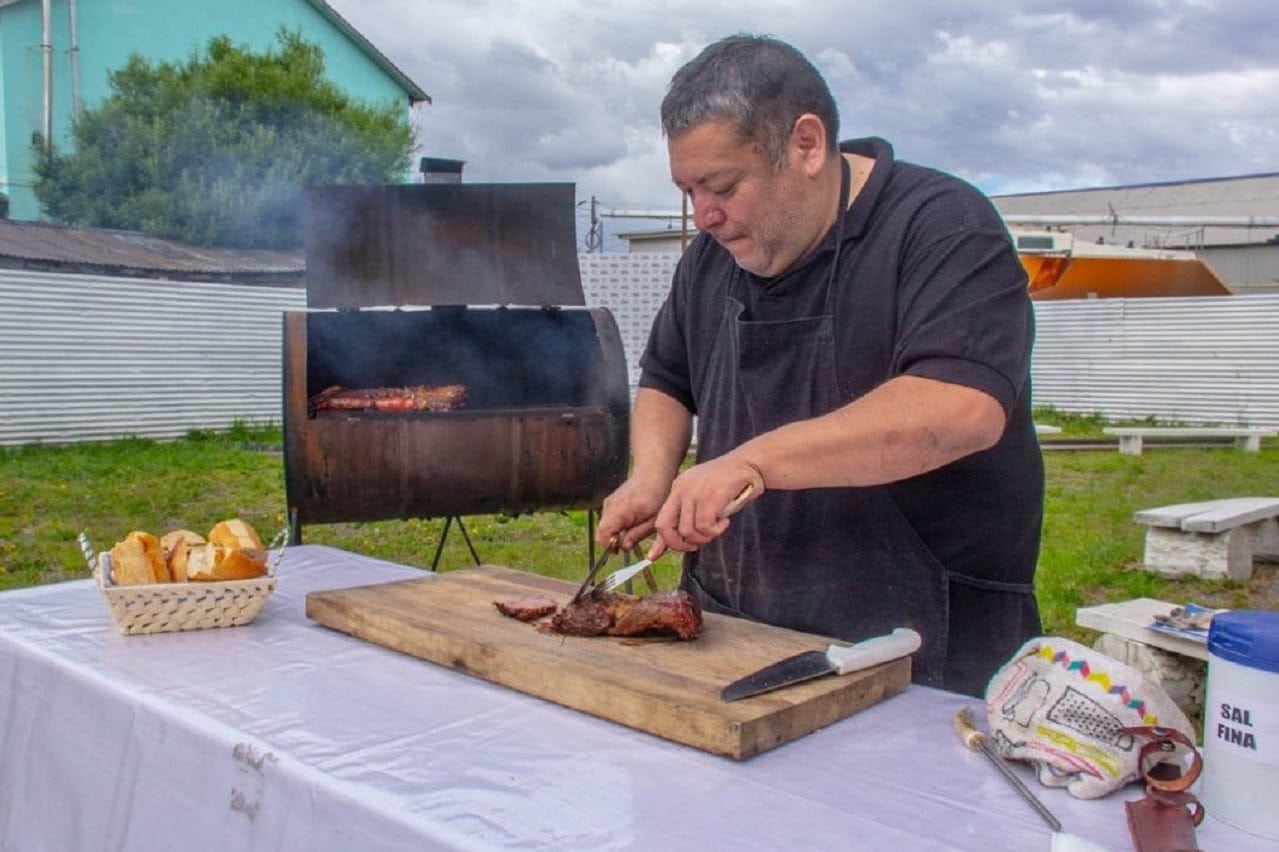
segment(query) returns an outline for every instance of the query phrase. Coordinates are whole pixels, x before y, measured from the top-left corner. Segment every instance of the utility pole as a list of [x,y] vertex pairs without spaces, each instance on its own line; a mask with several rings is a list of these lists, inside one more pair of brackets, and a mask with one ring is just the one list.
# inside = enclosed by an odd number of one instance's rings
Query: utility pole
[[598,205],[597,198],[592,194],[589,204],[589,211],[590,223],[585,241],[586,252],[591,253],[602,250],[602,229],[598,214]]

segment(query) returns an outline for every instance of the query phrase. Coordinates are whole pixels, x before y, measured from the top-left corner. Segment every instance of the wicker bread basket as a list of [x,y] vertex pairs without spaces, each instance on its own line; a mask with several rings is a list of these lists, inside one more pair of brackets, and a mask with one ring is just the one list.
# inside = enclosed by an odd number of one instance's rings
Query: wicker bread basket
[[231,581],[211,582],[163,583],[135,585],[116,585],[110,578],[110,553],[102,552],[93,562],[94,577],[106,600],[116,626],[124,634],[145,634],[244,625],[253,620],[275,587],[275,563],[270,566],[270,573],[258,578]]

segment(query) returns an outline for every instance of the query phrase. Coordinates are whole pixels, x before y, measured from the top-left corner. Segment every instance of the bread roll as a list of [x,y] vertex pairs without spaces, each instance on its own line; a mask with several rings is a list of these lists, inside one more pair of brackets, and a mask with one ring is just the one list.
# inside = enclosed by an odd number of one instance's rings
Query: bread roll
[[267,554],[264,550],[248,548],[236,548],[232,549],[220,549],[215,555],[214,574],[218,579],[225,580],[251,579],[262,576],[267,573]]
[[236,518],[220,522],[213,527],[208,536],[209,542],[225,548],[244,548],[262,551],[266,549],[253,526],[242,519]]
[[156,582],[169,582],[169,574],[160,540],[153,535],[140,531],[131,531],[123,541],[116,543],[111,550],[111,580],[118,585],[132,585]]
[[167,554],[175,545],[180,540],[189,545],[205,543],[206,539],[198,533],[190,530],[182,529],[178,529],[165,533],[160,539],[162,546]]
[[225,548],[209,542],[189,548],[186,569],[187,580],[196,582],[238,580],[259,577],[267,573],[267,554],[264,550],[247,548]]
[[167,565],[171,581],[178,583],[188,581],[188,564],[191,548],[201,546],[202,542],[196,542],[188,543],[184,538],[178,538],[176,543],[167,551],[166,565]]
[[192,546],[187,549],[187,561],[185,567],[186,576],[188,581],[193,581],[201,579],[208,580],[213,579],[212,572],[214,560],[214,550],[215,546],[209,543]]
[[188,582],[188,571],[187,566],[191,547],[205,543],[204,537],[193,531],[180,529],[171,531],[162,536],[160,540],[164,550],[169,577],[172,582]]

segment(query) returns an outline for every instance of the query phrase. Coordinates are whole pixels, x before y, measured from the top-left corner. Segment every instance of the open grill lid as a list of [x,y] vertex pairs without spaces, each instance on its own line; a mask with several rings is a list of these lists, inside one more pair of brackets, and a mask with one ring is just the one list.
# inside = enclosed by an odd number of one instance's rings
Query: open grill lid
[[545,183],[541,184],[427,184],[308,187],[304,193],[307,304],[312,308],[353,308],[407,305],[540,305],[580,306],[585,304],[577,256],[574,184]]

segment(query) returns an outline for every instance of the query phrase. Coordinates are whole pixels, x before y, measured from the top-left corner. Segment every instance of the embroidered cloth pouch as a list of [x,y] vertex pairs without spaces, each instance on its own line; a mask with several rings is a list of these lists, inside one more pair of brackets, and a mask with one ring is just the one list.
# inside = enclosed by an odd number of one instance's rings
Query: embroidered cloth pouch
[[1177,730],[1191,739],[1196,735],[1187,718],[1162,689],[1139,672],[1114,659],[1066,638],[1045,636],[1031,639],[997,672],[988,685],[985,698],[992,745],[1005,757],[1034,763],[1039,781],[1049,787],[1066,787],[1076,798],[1091,799],[1103,796],[1142,776],[1141,758],[1142,741],[1122,729],[1156,725]]

